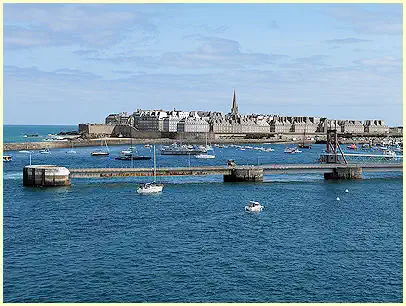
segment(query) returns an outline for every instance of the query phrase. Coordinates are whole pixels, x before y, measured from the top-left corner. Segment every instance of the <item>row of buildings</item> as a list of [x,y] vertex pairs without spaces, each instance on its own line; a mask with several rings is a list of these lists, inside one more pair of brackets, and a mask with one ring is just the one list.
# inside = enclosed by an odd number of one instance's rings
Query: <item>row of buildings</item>
[[112,114],[107,117],[105,121],[106,125],[129,125],[134,127],[140,131],[148,131],[179,133],[204,133],[227,134],[310,134],[325,133],[328,128],[336,128],[339,132],[346,133],[384,134],[389,132],[389,128],[383,120],[367,120],[363,122],[356,120],[333,120],[325,118],[315,117],[294,117],[275,115],[259,115],[255,114],[247,115],[243,115],[239,113],[234,90],[233,103],[230,113],[226,114],[219,112],[191,111],[190,112],[175,110],[171,111],[159,110],[143,110],[139,109],[135,112],[131,114],[126,113]]

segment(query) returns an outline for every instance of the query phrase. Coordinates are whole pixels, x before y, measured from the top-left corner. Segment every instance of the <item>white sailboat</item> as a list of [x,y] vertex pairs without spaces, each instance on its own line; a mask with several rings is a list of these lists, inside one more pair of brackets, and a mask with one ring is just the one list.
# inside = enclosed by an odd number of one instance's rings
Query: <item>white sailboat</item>
[[104,139],[105,143],[105,144],[107,151],[103,151],[103,141],[102,139],[101,145],[101,149],[98,150],[91,153],[91,156],[108,156],[110,154],[109,151],[107,144],[107,141],[105,140]]
[[156,154],[155,145],[153,146],[154,156],[154,181],[151,183],[146,183],[140,184],[140,185],[137,189],[137,193],[142,194],[152,194],[162,192],[164,186],[165,185],[156,183]]
[[71,145],[71,149],[65,152],[68,154],[74,154],[78,153],[75,151],[73,147],[73,142]]
[[[199,159],[212,159],[216,157],[215,155],[206,153],[202,153],[195,156],[195,157]],[[206,143],[204,147],[205,150],[208,151],[213,151],[213,147],[210,145],[208,145],[207,138],[207,132],[206,135]]]

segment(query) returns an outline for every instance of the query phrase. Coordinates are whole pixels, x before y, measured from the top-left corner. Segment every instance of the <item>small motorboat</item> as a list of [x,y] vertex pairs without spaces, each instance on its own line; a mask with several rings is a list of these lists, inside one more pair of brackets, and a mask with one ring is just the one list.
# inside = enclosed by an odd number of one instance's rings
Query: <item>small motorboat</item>
[[3,155],[3,161],[6,162],[12,161],[12,156],[10,155]]
[[144,147],[146,148],[150,148],[153,147],[149,144],[145,144]]
[[217,156],[210,154],[199,154],[195,156],[196,158],[203,159],[213,159]]
[[351,146],[347,146],[347,149],[356,150],[357,150],[357,146],[354,144],[349,145]]
[[50,152],[48,148],[44,148],[40,150],[39,153],[44,154],[50,154]]
[[284,152],[285,153],[286,153],[292,154],[299,153],[303,152],[297,149],[299,148],[295,147],[289,147],[285,149]]
[[275,151],[275,150],[271,148],[267,148],[262,151],[268,152],[272,152]]
[[246,211],[255,212],[259,212],[263,210],[264,209],[264,205],[263,207],[259,202],[253,201],[249,201],[249,203],[246,207],[245,205],[245,209]]
[[21,150],[17,152],[21,153],[31,153],[31,151],[27,150]]

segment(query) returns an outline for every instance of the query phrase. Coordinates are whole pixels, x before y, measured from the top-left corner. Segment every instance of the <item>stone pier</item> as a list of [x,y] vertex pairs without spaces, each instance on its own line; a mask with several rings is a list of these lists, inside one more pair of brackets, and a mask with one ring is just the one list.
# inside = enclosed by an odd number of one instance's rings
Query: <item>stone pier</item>
[[262,182],[263,180],[264,174],[264,170],[261,168],[236,168],[231,171],[231,174],[227,175],[224,175],[224,182]]
[[70,172],[67,168],[49,165],[31,165],[29,166],[25,166],[23,170],[23,185],[26,186],[50,187],[65,186],[71,186]]
[[332,173],[324,173],[324,178],[327,179],[362,179],[362,168],[358,167],[349,167],[347,168],[335,168]]

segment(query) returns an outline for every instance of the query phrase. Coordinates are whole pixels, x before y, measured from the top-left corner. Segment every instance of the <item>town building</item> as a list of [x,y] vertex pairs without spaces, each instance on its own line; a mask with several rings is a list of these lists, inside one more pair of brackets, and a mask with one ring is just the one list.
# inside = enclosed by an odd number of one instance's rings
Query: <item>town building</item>
[[389,128],[385,123],[383,120],[365,120],[364,125],[364,132],[368,134],[384,134],[389,133]]

